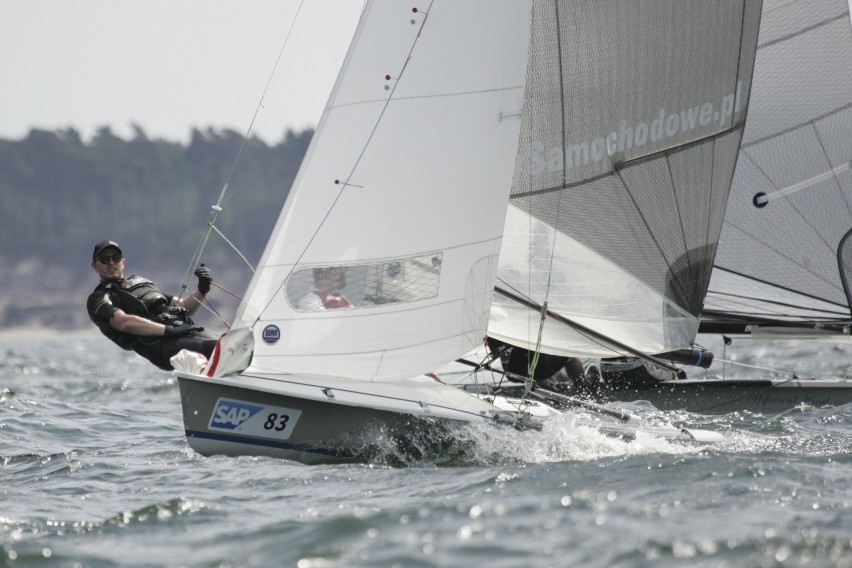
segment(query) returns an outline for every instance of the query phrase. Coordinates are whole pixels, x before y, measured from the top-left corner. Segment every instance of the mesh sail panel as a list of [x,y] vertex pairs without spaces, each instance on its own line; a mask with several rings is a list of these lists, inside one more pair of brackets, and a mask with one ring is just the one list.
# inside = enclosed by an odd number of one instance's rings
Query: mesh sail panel
[[441,253],[435,253],[380,262],[370,262],[346,266],[325,266],[297,270],[286,281],[286,298],[290,307],[298,311],[322,311],[339,307],[355,309],[378,307],[389,303],[402,304],[431,299],[438,296],[442,258]]
[[[532,41],[520,146],[510,203],[528,217],[528,250],[507,234],[502,254],[501,277],[508,284],[566,316],[582,319],[587,326],[619,335],[621,341],[636,348],[663,350],[687,344],[693,339],[709,279],[745,119],[761,2],[644,1],[543,2],[534,4]],[[569,245],[582,247],[588,254],[564,253]],[[608,284],[615,277],[620,285]]]
[[707,306],[717,315],[790,319],[850,319],[849,298],[837,260],[841,241],[852,226],[852,143],[852,37],[847,0],[788,1],[766,1],[761,26],[748,120],[726,214]]

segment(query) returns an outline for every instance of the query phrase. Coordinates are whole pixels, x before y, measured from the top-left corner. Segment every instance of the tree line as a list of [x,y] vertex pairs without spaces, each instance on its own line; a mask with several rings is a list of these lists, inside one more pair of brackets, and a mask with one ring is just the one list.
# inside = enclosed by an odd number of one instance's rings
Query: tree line
[[[230,182],[216,226],[254,264],[259,258],[314,132],[309,130],[298,132],[288,131],[278,143],[270,146],[255,136],[245,141],[242,134],[229,130],[194,130],[188,144],[149,138],[138,125],[128,140],[115,135],[108,127],[102,128],[87,142],[73,129],[54,131],[33,129],[21,140],[0,139],[0,254],[6,266],[32,258],[91,277],[89,262],[93,243],[110,238],[133,250],[135,266],[185,267],[202,236],[212,205],[218,201],[226,180]],[[226,246],[210,247],[208,261],[229,265],[242,261]]]

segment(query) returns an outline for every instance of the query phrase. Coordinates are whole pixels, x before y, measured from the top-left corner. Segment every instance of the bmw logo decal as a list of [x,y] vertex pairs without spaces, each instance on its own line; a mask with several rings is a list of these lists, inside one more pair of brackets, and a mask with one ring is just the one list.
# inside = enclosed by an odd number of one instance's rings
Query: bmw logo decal
[[267,325],[263,330],[262,335],[262,339],[267,345],[272,345],[278,342],[281,336],[279,328],[275,325]]

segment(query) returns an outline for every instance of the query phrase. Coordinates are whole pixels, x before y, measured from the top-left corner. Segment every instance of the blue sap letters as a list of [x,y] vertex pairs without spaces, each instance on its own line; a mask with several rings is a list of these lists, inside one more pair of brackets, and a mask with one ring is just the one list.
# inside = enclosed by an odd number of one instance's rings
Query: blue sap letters
[[210,428],[221,428],[230,430],[234,430],[263,409],[265,407],[244,402],[225,399],[219,399],[213,413],[210,424]]

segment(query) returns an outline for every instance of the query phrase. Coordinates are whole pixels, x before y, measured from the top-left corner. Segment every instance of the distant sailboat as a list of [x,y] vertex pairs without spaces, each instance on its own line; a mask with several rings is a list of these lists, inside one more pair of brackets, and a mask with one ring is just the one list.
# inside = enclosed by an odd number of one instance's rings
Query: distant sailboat
[[768,2],[761,29],[751,107],[706,304],[702,331],[784,337],[817,337],[829,334],[848,342],[852,315],[852,242],[849,237],[852,226],[852,39],[848,3],[844,0],[826,0],[818,2]]
[[[724,198],[738,150],[749,90],[760,9],[760,0],[731,0],[685,6],[680,0],[579,2],[436,0],[414,10],[394,0],[368,0],[340,74],[297,178],[220,353],[205,374],[178,371],[187,439],[202,454],[271,455],[309,462],[364,459],[358,452],[373,426],[396,431],[462,423],[534,423],[560,412],[540,401],[463,390],[427,375],[482,345],[490,318],[502,335],[534,346],[543,311],[512,302],[490,308],[501,255],[503,280],[528,253],[513,254],[511,247],[524,240],[535,243],[527,267],[550,258],[552,274],[577,272],[560,247],[569,237],[587,249],[589,275],[623,276],[625,281],[603,287],[611,297],[634,297],[630,308],[611,304],[600,310],[588,283],[584,301],[575,302],[569,285],[539,279],[522,289],[523,276],[511,281],[524,300],[581,307],[586,325],[603,325],[616,341],[641,340],[640,348],[655,351],[689,344],[697,327],[696,295],[703,296],[712,259],[704,233],[718,234],[721,216],[672,240],[668,233],[644,232],[678,214],[680,222],[702,223],[693,204]],[[718,439],[713,433],[672,429],[655,433],[677,439]],[[545,323],[544,338],[563,338],[563,328]],[[510,231],[518,219],[528,229],[503,235],[508,210]],[[675,205],[682,186],[692,204]],[[614,426],[611,432],[636,432],[636,426]],[[627,225],[643,218],[638,230]]]

